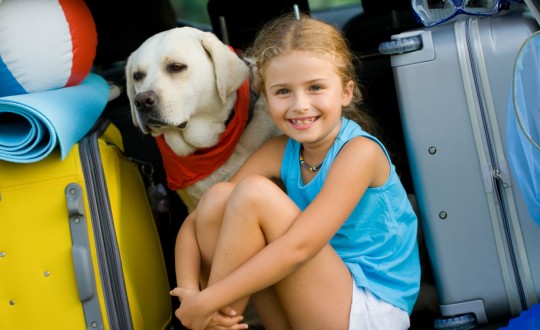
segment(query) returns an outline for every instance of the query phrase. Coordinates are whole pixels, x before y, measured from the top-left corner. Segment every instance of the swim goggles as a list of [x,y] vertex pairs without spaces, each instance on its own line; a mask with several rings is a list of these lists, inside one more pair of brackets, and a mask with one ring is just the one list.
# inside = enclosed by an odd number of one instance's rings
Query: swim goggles
[[449,20],[457,15],[464,14],[482,16],[488,16],[496,14],[500,11],[505,9],[509,9],[510,5],[510,0],[411,0],[413,9],[416,15],[422,24],[427,27],[442,23]]

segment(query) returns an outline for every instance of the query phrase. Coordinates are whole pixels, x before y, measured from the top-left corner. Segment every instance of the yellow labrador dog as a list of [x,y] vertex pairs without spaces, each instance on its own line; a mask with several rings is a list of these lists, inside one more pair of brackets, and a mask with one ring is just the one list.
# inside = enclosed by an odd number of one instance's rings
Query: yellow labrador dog
[[250,154],[265,141],[279,132],[275,127],[266,108],[266,100],[254,96],[249,87],[250,68],[232,49],[220,41],[214,34],[189,27],[181,27],[159,33],[149,38],[129,56],[126,66],[127,92],[134,124],[145,134],[150,134],[155,137],[163,159],[169,187],[178,192],[189,211],[193,210],[203,193],[214,183],[228,180],[238,169]]

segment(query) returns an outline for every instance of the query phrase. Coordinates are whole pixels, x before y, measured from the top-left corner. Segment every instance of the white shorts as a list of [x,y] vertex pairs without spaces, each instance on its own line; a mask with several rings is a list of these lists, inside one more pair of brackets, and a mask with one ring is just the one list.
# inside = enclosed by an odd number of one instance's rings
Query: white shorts
[[357,286],[353,278],[353,289],[351,309],[349,321],[349,330],[397,330],[408,329],[410,326],[410,320],[407,312],[384,301],[376,297],[368,290]]

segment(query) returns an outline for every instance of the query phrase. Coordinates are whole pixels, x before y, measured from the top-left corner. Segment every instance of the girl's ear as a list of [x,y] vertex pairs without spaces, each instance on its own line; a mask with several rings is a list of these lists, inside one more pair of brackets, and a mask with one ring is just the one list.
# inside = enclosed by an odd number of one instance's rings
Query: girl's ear
[[349,80],[345,86],[344,86],[342,94],[342,106],[348,106],[351,102],[354,94],[355,84],[353,80]]

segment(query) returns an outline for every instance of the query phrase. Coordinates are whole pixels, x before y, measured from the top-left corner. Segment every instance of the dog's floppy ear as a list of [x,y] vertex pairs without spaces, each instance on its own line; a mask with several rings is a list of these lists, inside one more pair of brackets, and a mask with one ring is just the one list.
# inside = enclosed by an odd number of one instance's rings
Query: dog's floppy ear
[[236,53],[218,39],[215,35],[210,32],[206,32],[201,35],[200,40],[203,47],[209,54],[214,65],[218,92],[221,100],[225,103],[227,96],[237,90],[244,81],[248,78],[249,70],[248,66],[236,55]]
[[135,91],[132,74],[131,71],[132,65],[131,60],[131,56],[130,56],[127,61],[125,69],[126,87],[126,92],[129,100],[132,118],[135,127],[139,127],[136,115],[136,111],[134,103]]

